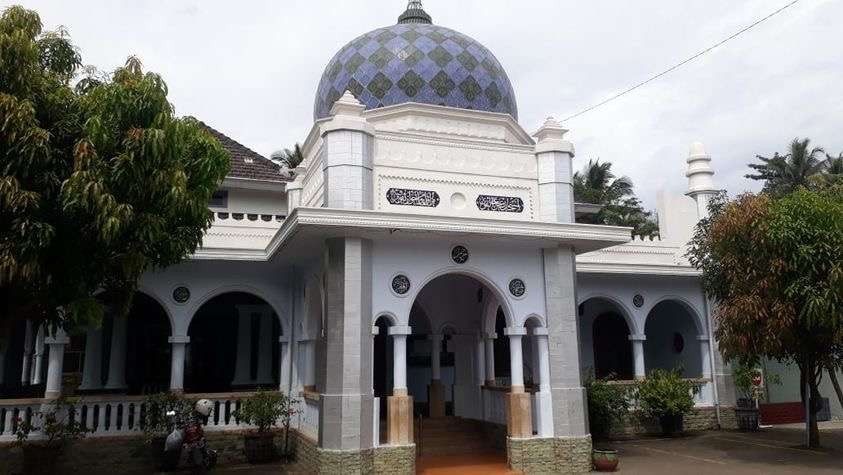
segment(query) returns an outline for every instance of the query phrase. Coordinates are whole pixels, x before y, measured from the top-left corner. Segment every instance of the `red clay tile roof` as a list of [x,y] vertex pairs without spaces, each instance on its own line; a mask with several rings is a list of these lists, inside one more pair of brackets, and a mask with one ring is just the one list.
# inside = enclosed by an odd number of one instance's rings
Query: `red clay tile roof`
[[275,163],[206,124],[202,124],[221,144],[231,154],[231,167],[228,177],[263,181],[278,182],[287,182],[291,180],[281,173],[281,167]]

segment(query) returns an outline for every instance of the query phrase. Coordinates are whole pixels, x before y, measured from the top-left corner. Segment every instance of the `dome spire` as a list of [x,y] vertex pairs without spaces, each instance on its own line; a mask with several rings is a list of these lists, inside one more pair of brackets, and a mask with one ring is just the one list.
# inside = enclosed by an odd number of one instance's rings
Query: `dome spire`
[[398,23],[401,24],[409,24],[413,23],[418,24],[432,24],[432,18],[428,13],[424,11],[421,0],[409,0],[406,11],[399,16]]

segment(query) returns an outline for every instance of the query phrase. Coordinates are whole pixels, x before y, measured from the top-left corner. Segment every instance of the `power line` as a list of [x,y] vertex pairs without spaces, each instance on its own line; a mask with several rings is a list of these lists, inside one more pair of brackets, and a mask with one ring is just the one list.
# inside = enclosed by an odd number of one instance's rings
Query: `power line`
[[769,19],[775,16],[796,4],[802,0],[794,0],[777,10],[758,20],[730,36],[657,74],[629,88],[598,103],[563,119],[563,123],[600,107],[642,87],[647,84],[667,74],[706,54],[759,25]]

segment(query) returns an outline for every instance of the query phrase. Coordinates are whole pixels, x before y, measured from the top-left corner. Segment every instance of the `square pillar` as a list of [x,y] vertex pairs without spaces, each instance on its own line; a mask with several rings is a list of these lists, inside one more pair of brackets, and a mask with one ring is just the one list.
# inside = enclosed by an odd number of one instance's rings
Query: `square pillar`
[[325,291],[325,349],[324,358],[320,358],[321,372],[325,379],[320,388],[319,447],[324,450],[360,451],[373,447],[373,367],[371,338],[372,320],[372,244],[368,240],[350,237],[326,239],[323,266],[326,286]]
[[332,118],[322,125],[324,145],[322,159],[324,183],[324,202],[326,207],[338,209],[374,209],[373,181],[374,127],[362,116],[366,107],[354,98],[350,92],[346,92],[333,106],[331,112]]
[[174,393],[180,394],[184,392],[184,374],[186,347],[190,340],[190,336],[169,336],[168,341],[171,345],[171,372],[170,391]]
[[549,118],[534,136],[537,140],[535,151],[538,169],[539,207],[539,217],[542,221],[566,223],[574,221],[574,204],[572,172],[572,162],[574,155],[574,146],[563,138],[567,131],[554,118]]
[[45,338],[45,344],[49,346],[49,356],[47,378],[44,399],[56,399],[60,397],[62,392],[63,363],[65,346],[70,343],[70,340],[63,330],[57,330],[56,335]]

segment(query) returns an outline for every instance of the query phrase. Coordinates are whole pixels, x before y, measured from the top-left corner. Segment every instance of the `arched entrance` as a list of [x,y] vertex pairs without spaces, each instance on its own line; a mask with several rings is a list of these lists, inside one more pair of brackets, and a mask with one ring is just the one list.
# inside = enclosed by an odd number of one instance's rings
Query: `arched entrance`
[[703,353],[707,353],[708,340],[697,338],[704,333],[699,327],[697,318],[684,303],[674,300],[664,300],[653,307],[648,314],[645,326],[646,341],[644,343],[644,353],[647,370],[681,368],[683,376],[687,378],[698,378],[703,377]]
[[281,330],[278,318],[271,306],[261,298],[245,292],[231,292],[216,296],[202,305],[191,320],[188,330],[189,341],[185,369],[185,391],[190,392],[210,393],[276,387],[279,383],[279,338]]
[[631,338],[632,332],[621,308],[614,302],[606,298],[594,297],[583,302],[579,307],[579,321],[581,340],[581,353],[582,369],[598,379],[633,380],[635,372]]
[[136,292],[132,299],[130,310],[126,317],[114,315],[109,294],[103,294],[98,297],[106,307],[106,314],[100,326],[86,329],[71,335],[71,344],[65,349],[64,370],[66,375],[76,369],[79,378],[70,378],[78,381],[78,391],[82,394],[108,392],[135,395],[163,392],[169,389],[171,363],[170,356],[171,347],[168,341],[171,331],[170,319],[162,305],[147,293]]

